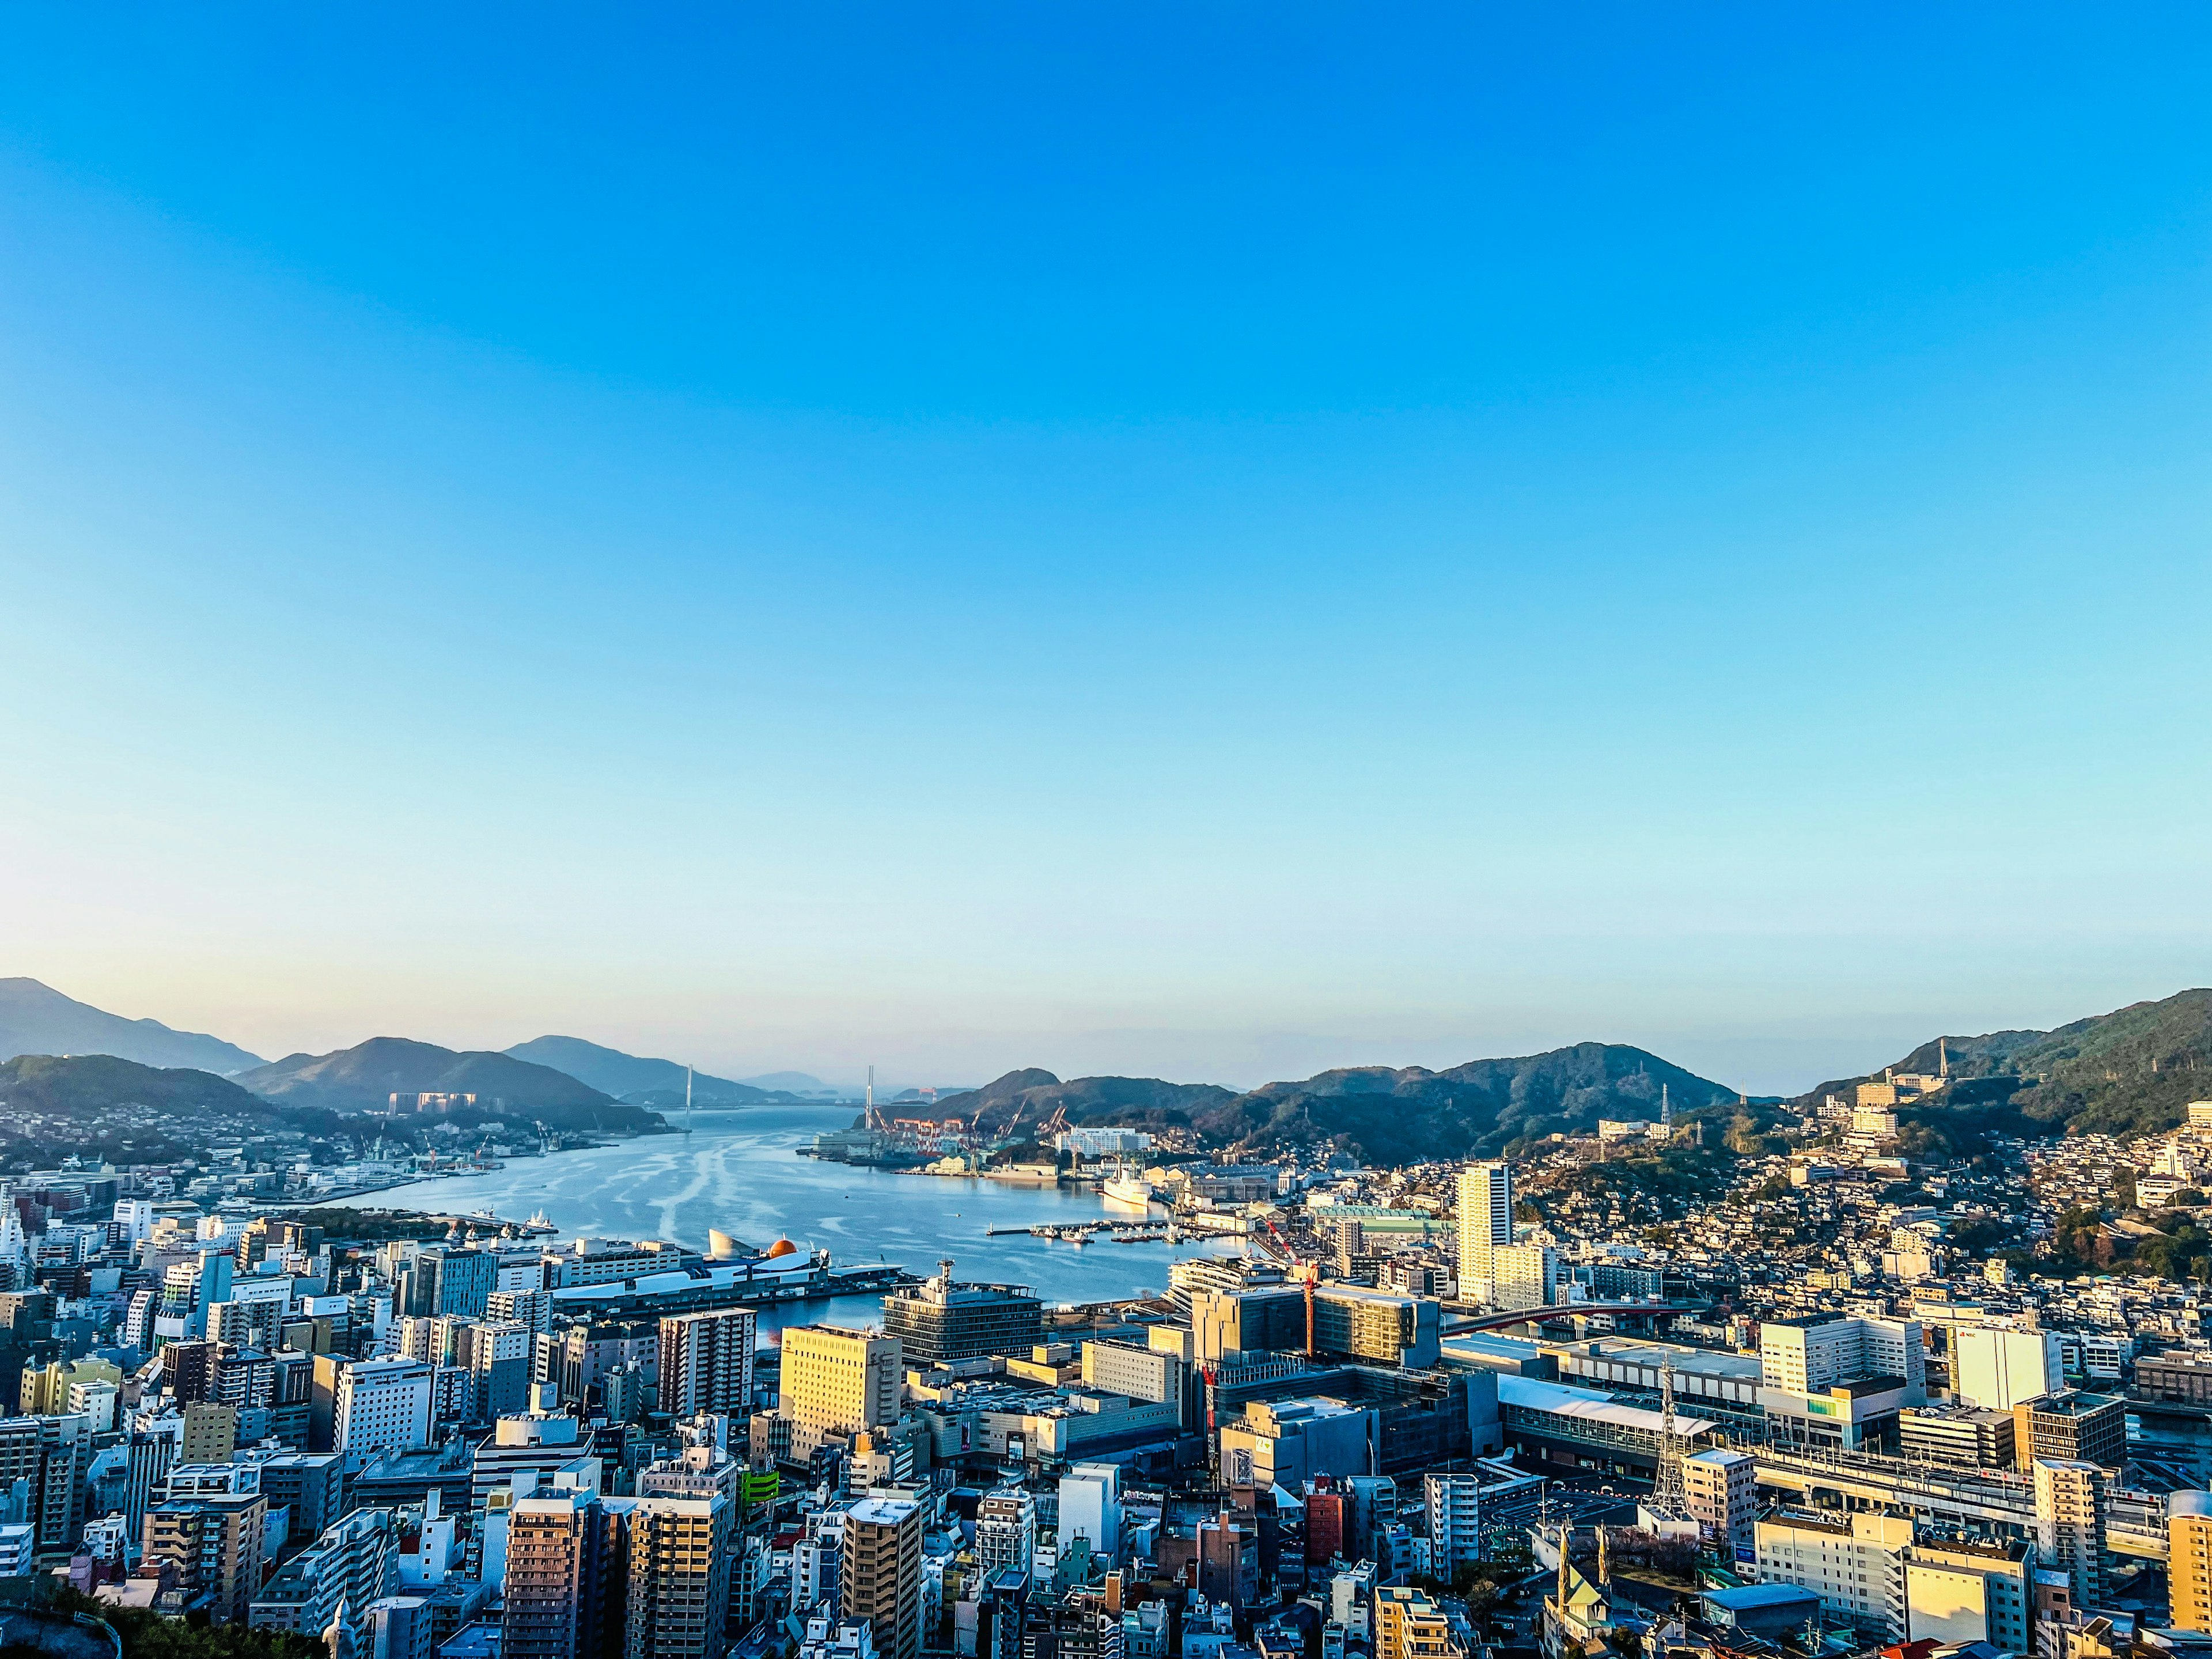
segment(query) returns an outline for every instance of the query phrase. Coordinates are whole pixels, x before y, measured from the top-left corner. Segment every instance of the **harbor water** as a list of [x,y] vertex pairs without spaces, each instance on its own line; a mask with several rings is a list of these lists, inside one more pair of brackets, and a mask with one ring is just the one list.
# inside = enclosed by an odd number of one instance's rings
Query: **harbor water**
[[[853,1106],[775,1105],[696,1112],[690,1133],[635,1138],[606,1146],[507,1160],[503,1170],[428,1180],[343,1201],[349,1206],[418,1209],[464,1215],[485,1209],[517,1222],[541,1212],[565,1240],[579,1237],[666,1239],[703,1249],[711,1227],[759,1249],[784,1237],[805,1249],[828,1249],[838,1266],[889,1261],[924,1274],[949,1257],[959,1279],[1029,1285],[1048,1303],[1100,1301],[1166,1289],[1168,1264],[1185,1256],[1235,1249],[1218,1242],[1074,1243],[1020,1235],[986,1237],[986,1229],[1074,1223],[1111,1215],[1137,1220],[1136,1212],[1087,1189],[907,1174],[834,1164],[794,1154],[819,1131],[848,1127],[856,1115]],[[763,1331],[824,1319],[858,1324],[878,1317],[878,1298],[871,1296],[782,1304],[760,1310]]]

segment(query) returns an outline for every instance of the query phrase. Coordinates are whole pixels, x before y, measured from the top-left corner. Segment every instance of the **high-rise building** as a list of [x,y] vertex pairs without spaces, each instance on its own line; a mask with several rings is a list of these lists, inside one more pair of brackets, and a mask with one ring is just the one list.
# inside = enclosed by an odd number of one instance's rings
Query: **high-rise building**
[[38,1549],[46,1552],[76,1544],[82,1523],[85,1478],[90,1460],[92,1432],[88,1419],[78,1416],[48,1416],[0,1419],[0,1492],[4,1492],[19,1479],[26,1483],[31,1510],[23,1518],[35,1527]]
[[471,1376],[471,1419],[488,1422],[526,1409],[530,1379],[532,1333],[528,1326],[514,1321],[464,1322],[458,1331],[453,1364]]
[[847,1513],[841,1574],[842,1614],[847,1620],[868,1624],[878,1659],[917,1659],[921,1643],[922,1583],[922,1513],[919,1505],[908,1500],[871,1498],[856,1504]]
[[783,1334],[777,1415],[791,1423],[791,1456],[803,1460],[827,1437],[848,1437],[860,1431],[890,1425],[897,1419],[902,1384],[902,1344],[898,1337],[842,1327],[818,1325],[788,1328]]
[[208,1595],[208,1613],[215,1624],[246,1621],[252,1597],[260,1585],[263,1539],[266,1522],[266,1500],[256,1491],[247,1493],[179,1498],[152,1504],[144,1522],[143,1559],[152,1563],[167,1563],[174,1571],[178,1585],[191,1596]]
[[680,1419],[704,1413],[743,1417],[752,1410],[757,1317],[752,1309],[742,1308],[665,1316],[660,1321],[658,1393],[659,1409]]
[[576,1659],[576,1656],[622,1652],[629,1585],[619,1524],[596,1494],[569,1491],[517,1498],[507,1513],[501,1659]]
[[1036,1503],[1029,1492],[1018,1486],[997,1488],[985,1494],[977,1507],[975,1550],[979,1574],[987,1579],[994,1573],[1011,1567],[1026,1576],[1034,1574],[1036,1529]]
[[988,1355],[1025,1352],[1035,1344],[1042,1328],[1042,1302],[1026,1286],[958,1283],[951,1278],[951,1262],[940,1261],[938,1273],[917,1285],[899,1287],[883,1297],[885,1334],[901,1340],[905,1360],[918,1364],[932,1364]]
[[617,1503],[626,1534],[627,1582],[623,1653],[636,1659],[717,1659],[725,1650],[730,1597],[729,1500],[719,1495],[711,1498],[648,1496]]
[[2168,1495],[2168,1547],[2167,1569],[2171,1624],[2173,1627],[2212,1634],[2212,1492],[2179,1491]]
[[2056,1331],[2017,1330],[1995,1326],[1963,1326],[1951,1331],[1953,1393],[1961,1403],[1986,1409],[2009,1411],[2025,1401],[2063,1388],[2063,1370],[2061,1338]]
[[1512,1202],[1510,1175],[1506,1164],[1500,1161],[1473,1164],[1462,1171],[1457,1179],[1459,1297],[1470,1300],[1494,1279],[1492,1251],[1512,1242]]
[[236,1407],[211,1401],[185,1406],[183,1411],[183,1430],[180,1456],[184,1462],[194,1464],[219,1463],[228,1460],[236,1448],[239,1412]]
[[2084,1612],[2103,1605],[2107,1583],[2104,1564],[2104,1540],[2109,1510],[2112,1480],[2105,1468],[2092,1461],[2037,1458],[2033,1466],[2035,1492],[2037,1567],[2065,1575],[2072,1607]]
[[1431,1575],[1447,1580],[1460,1565],[1482,1559],[1481,1479],[1474,1474],[1430,1474],[1424,1477],[1424,1493],[1431,1553]]
[[1510,1310],[1533,1310],[1554,1305],[1557,1295],[1558,1261],[1555,1250],[1548,1245],[1503,1243],[1493,1247],[1490,1252],[1491,1302],[1498,1308]]
[[1685,1505],[1691,1517],[1698,1521],[1703,1538],[1717,1543],[1725,1559],[1734,1559],[1739,1552],[1749,1553],[1754,1543],[1753,1526],[1759,1509],[1755,1479],[1756,1460],[1748,1454],[1721,1448],[1709,1448],[1682,1458]]
[[373,1601],[395,1594],[399,1583],[400,1537],[391,1510],[363,1508],[353,1511],[322,1531],[250,1598],[249,1622],[253,1626],[293,1632],[316,1640],[329,1627],[342,1605],[346,1610],[350,1635],[358,1643],[367,1635],[367,1609]]
[[394,1315],[424,1317],[451,1314],[470,1318],[483,1318],[497,1276],[497,1260],[490,1252],[433,1246],[419,1249],[402,1265],[395,1285]]

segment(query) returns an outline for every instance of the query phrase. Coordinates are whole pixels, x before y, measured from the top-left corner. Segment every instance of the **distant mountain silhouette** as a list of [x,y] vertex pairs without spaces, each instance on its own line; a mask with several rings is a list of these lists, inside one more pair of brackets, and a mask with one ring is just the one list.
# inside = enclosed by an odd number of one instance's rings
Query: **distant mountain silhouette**
[[791,1071],[781,1071],[740,1079],[741,1084],[773,1092],[782,1092],[794,1095],[833,1093],[836,1091],[820,1079],[810,1074]]
[[[503,1050],[508,1057],[554,1068],[614,1097],[659,1107],[682,1105],[685,1085],[685,1069],[683,1064],[663,1059],[641,1057],[571,1036],[544,1036]],[[789,1094],[698,1073],[692,1079],[693,1100],[702,1105],[748,1103],[793,1098]]]
[[285,1105],[354,1113],[385,1109],[392,1093],[453,1092],[477,1094],[481,1112],[489,1113],[495,1100],[502,1101],[507,1115],[532,1116],[563,1127],[639,1128],[659,1126],[658,1115],[617,1103],[610,1096],[553,1068],[489,1051],[455,1051],[407,1039],[379,1036],[355,1047],[320,1056],[299,1054],[244,1073],[236,1081],[257,1094]]
[[191,1068],[220,1075],[234,1074],[264,1064],[260,1057],[212,1036],[178,1031],[152,1019],[128,1019],[71,999],[33,978],[0,978],[0,1060],[22,1054],[52,1055],[106,1054],[155,1068]]
[[1516,1139],[1592,1127],[1600,1118],[1656,1120],[1663,1085],[1675,1112],[1684,1118],[1736,1106],[1738,1091],[1697,1076],[1638,1048],[1590,1042],[1530,1056],[1474,1061],[1439,1073],[1421,1068],[1356,1067],[1327,1072],[1301,1082],[1278,1082],[1241,1094],[1218,1085],[1114,1077],[1061,1081],[1048,1072],[1025,1068],[964,1094],[940,1097],[936,1109],[946,1115],[981,1115],[983,1127],[1002,1131],[1039,1124],[1064,1109],[1070,1124],[1140,1127],[1188,1127],[1210,1145],[1256,1150],[1340,1139],[1368,1159],[1389,1164],[1492,1155]]

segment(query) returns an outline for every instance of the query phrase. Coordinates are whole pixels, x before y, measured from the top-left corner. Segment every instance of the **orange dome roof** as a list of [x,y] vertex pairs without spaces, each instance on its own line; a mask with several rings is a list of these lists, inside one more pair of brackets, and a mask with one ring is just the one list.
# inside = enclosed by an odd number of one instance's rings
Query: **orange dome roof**
[[771,1245],[765,1253],[766,1258],[773,1259],[797,1253],[798,1247],[787,1237],[781,1237]]

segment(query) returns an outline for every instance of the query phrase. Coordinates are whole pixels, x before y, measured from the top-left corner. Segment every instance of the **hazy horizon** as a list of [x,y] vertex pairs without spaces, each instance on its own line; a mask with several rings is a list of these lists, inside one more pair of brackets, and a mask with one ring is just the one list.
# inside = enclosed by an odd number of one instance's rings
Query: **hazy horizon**
[[280,1054],[392,1034],[494,1048],[554,1032],[716,1069],[977,1083],[1016,1065],[1249,1085],[1346,1063],[1445,1064],[1593,1039],[1632,1042],[1752,1093],[1881,1065],[1934,1034],[2052,1024],[2212,981],[2212,13],[2155,5],[2091,26],[2070,9],[1640,11],[738,10],[678,6],[639,17],[549,10],[99,14],[25,5],[0,17],[0,964],[96,1005]]
[[1096,1075],[1161,1076],[1176,1082],[1211,1082],[1243,1090],[1351,1066],[1425,1066],[1436,1071],[1471,1060],[1534,1054],[1586,1041],[1628,1043],[1751,1095],[1791,1095],[1825,1080],[1873,1071],[1940,1035],[1966,1036],[2026,1026],[2045,1029],[2133,1001],[2157,1000],[2189,987],[2176,985],[2154,994],[2028,1019],[1898,1027],[1891,1033],[1756,1035],[1686,1030],[1656,1036],[1594,1030],[1569,1035],[1528,1026],[1518,1039],[1421,1036],[1366,1038],[1279,1031],[1244,1035],[1178,1031],[1038,1031],[1022,1040],[950,1032],[888,1036],[878,1058],[811,1060],[733,1046],[729,1035],[690,1034],[672,1026],[641,1027],[631,1039],[587,1028],[556,1028],[484,1039],[447,1024],[360,1030],[359,1023],[325,1022],[307,1042],[256,1042],[240,1027],[204,1026],[143,1008],[113,1007],[58,985],[51,988],[131,1018],[152,1018],[176,1030],[204,1031],[275,1060],[297,1052],[324,1054],[379,1036],[407,1037],[448,1048],[503,1050],[541,1036],[573,1036],[635,1054],[692,1064],[703,1072],[739,1079],[782,1072],[811,1074],[830,1086],[860,1088],[873,1064],[878,1087],[887,1093],[908,1087],[978,1086],[1015,1069],[1040,1066],[1065,1079]]

